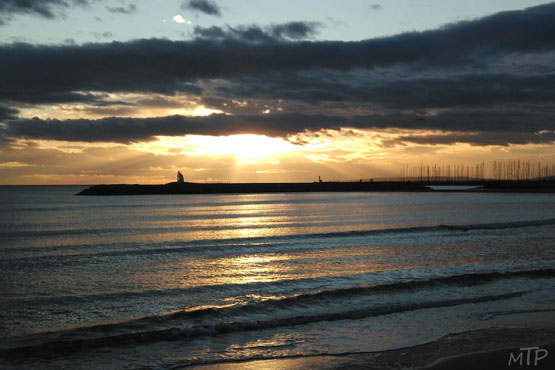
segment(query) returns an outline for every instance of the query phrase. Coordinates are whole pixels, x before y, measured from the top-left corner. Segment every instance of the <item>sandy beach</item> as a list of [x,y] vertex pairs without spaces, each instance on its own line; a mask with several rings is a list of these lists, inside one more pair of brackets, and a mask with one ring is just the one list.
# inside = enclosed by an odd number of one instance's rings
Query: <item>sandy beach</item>
[[248,361],[244,362],[226,363],[189,367],[187,369],[204,370],[244,370],[265,369],[280,370],[293,369],[297,370],[320,369],[425,369],[429,370],[452,369],[462,369],[485,370],[530,368],[537,369],[555,369],[555,311],[544,311],[501,315],[491,318],[492,328],[449,335],[433,342],[412,347],[380,352],[362,353],[333,356],[320,356]]

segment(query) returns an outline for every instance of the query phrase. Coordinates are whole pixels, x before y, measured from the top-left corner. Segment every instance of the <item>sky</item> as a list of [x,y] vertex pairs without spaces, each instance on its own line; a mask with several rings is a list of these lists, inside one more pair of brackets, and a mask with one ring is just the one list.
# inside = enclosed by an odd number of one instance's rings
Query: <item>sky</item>
[[3,0],[0,4],[0,184],[33,184],[164,183],[174,181],[178,169],[189,182],[283,182],[347,180],[396,177],[405,166],[434,165],[471,165],[484,162],[487,170],[496,161],[519,160],[555,164],[555,2],[523,0],[456,1],[434,0],[261,1],[247,0],[26,0]]

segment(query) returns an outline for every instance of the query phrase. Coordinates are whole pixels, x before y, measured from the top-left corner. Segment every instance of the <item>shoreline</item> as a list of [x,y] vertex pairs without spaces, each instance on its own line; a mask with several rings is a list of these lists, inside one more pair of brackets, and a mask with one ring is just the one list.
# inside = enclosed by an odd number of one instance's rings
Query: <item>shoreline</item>
[[[291,357],[275,359],[260,359],[208,364],[201,364],[171,368],[175,369],[200,370],[227,370],[284,369],[298,370],[321,369],[329,370],[350,369],[358,370],[367,369],[383,370],[388,369],[439,370],[456,370],[460,369],[485,370],[532,368],[539,370],[555,368],[555,310],[520,313],[501,314],[490,319],[493,327],[447,335],[434,341],[409,347],[375,352]],[[545,358],[536,360],[538,365],[534,367],[534,353],[531,349],[530,366],[526,366],[526,355],[528,350],[521,351],[520,348],[540,347],[538,349],[547,351]],[[522,365],[518,364],[518,359],[522,359]],[[538,359],[545,353],[539,352]],[[511,357],[515,360],[509,365]],[[523,351],[523,357],[517,357]]]
[[[487,180],[483,181],[424,181],[340,182],[288,183],[191,183],[187,182],[181,183],[174,182],[166,184],[154,185],[126,184],[96,185],[87,188],[76,194],[83,196],[151,195],[178,194],[233,194],[282,193],[317,192],[467,192],[471,193],[484,192],[551,193],[555,193],[555,181],[493,181]],[[449,189],[433,190],[433,186],[455,187],[460,186],[472,187],[468,189]]]

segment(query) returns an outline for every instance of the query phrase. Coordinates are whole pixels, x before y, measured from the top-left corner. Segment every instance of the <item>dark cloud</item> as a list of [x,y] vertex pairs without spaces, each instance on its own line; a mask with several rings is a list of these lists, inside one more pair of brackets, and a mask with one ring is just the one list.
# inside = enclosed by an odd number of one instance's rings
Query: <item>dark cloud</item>
[[465,106],[479,106],[513,104],[542,104],[555,102],[555,74],[516,76],[512,74],[492,73],[488,74],[470,73],[444,74],[438,73],[436,77],[384,77],[373,74],[356,73],[333,73],[329,71],[315,71],[311,73],[281,73],[267,74],[262,78],[255,76],[248,76],[231,81],[227,84],[217,88],[220,98],[267,99],[297,100],[310,104],[320,104],[324,102],[367,103],[371,106],[395,109],[443,108]]
[[[194,28],[196,39],[188,41],[148,40],[78,45],[34,46],[27,44],[0,45],[0,99],[4,106],[30,104],[82,103],[88,106],[79,112],[107,115],[125,115],[141,106],[179,108],[179,101],[173,95],[196,96],[191,100],[233,115],[217,114],[206,117],[106,118],[95,120],[74,119],[65,121],[15,118],[16,112],[0,111],[8,122],[2,128],[1,137],[96,142],[102,141],[124,143],[151,140],[158,135],[180,136],[189,134],[214,135],[253,133],[284,137],[302,132],[341,128],[439,130],[428,135],[404,135],[390,141],[399,144],[410,142],[434,145],[461,142],[477,145],[506,145],[512,143],[546,143],[554,141],[555,121],[555,37],[555,3],[518,11],[504,12],[481,19],[454,24],[435,30],[353,42],[299,41],[313,35],[320,27],[319,23],[298,22],[262,27],[257,26]],[[144,98],[132,103],[114,102],[107,94],[116,92],[158,93],[153,98]]]
[[19,120],[10,122],[6,130],[7,136],[34,139],[39,138],[57,140],[95,142],[113,142],[126,143],[150,140],[155,136],[160,135],[178,136],[190,134],[207,135],[228,135],[242,133],[264,133],[273,136],[279,136],[291,132],[289,128],[280,127],[279,122],[262,117],[250,117],[230,116],[222,114],[215,114],[207,117],[195,117],[173,116],[154,118],[121,118],[113,117],[96,120],[89,120],[83,119],[62,121],[58,120],[42,120],[37,118],[26,120]]
[[0,1],[0,12],[4,14],[14,14],[18,13],[39,15],[46,18],[55,18],[54,8],[61,7],[68,7],[67,3],[63,0],[41,0],[31,1],[9,0]]
[[[466,110],[453,110],[427,115],[412,113],[394,113],[387,115],[335,116],[320,114],[309,115],[300,113],[268,114],[235,116],[222,114],[215,114],[204,117],[194,117],[174,116],[151,118],[121,118],[113,117],[94,120],[79,119],[62,121],[58,120],[22,119],[10,121],[5,129],[5,136],[32,139],[43,139],[92,142],[113,142],[126,143],[152,140],[156,135],[181,136],[190,134],[201,135],[261,134],[274,137],[283,137],[308,131],[327,129],[356,128],[361,129],[378,129],[395,128],[417,130],[435,130],[457,132],[458,137],[451,135],[450,142],[468,142],[492,145],[506,145],[510,143],[545,143],[555,141],[555,112],[534,112],[512,109]],[[432,134],[429,139],[414,137],[399,138],[400,141],[437,141]],[[436,136],[444,140],[448,136]]]
[[19,113],[18,110],[8,107],[0,105],[0,122],[3,122],[4,120],[8,120],[16,118],[18,113]]
[[[7,131],[4,126],[3,123],[17,118],[18,110],[0,105],[0,148],[5,145],[13,141],[13,138],[8,135]],[[2,150],[0,150],[0,153],[2,153]]]
[[296,21],[294,22],[290,22],[283,24],[275,25],[271,26],[271,32],[276,38],[281,39],[302,39],[313,36],[318,32],[318,28],[322,26],[319,22],[310,22]]
[[196,26],[193,31],[193,35],[198,38],[224,41],[227,40],[234,40],[247,42],[264,43],[288,40],[298,40],[310,37],[316,34],[321,24],[317,22],[310,22],[296,21],[282,24],[273,25],[266,27],[262,27],[254,25],[232,27],[228,26],[224,28],[216,26],[208,27],[202,27]]
[[106,9],[111,13],[130,14],[132,14],[136,12],[137,8],[135,4],[128,4],[127,8],[122,6],[118,7],[108,7],[107,5]]
[[227,32],[222,28],[217,26],[205,27],[195,26],[193,33],[195,37],[213,39],[221,39],[228,38],[228,32]]
[[[3,62],[0,66],[0,100],[15,101],[30,103],[80,102],[93,101],[97,97],[83,91],[102,91],[106,92],[125,91],[154,91],[170,94],[180,91],[196,94],[202,92],[199,88],[179,78],[181,73],[190,74],[180,61],[180,57],[176,55],[172,61],[166,61],[161,55],[163,48],[172,44],[172,42],[156,40],[143,40],[129,44],[114,43],[108,44],[91,44],[85,47],[68,45],[44,47],[22,44],[0,47],[0,58]],[[121,47],[128,50],[131,54],[127,55],[116,50]],[[9,87],[4,84],[13,84]]]
[[[392,68],[403,64],[425,69],[450,68],[456,70],[468,67],[480,69],[497,58],[523,53],[540,53],[555,50],[555,21],[555,3],[523,10],[504,12],[481,19],[451,25],[438,30],[408,33],[390,37],[352,42],[313,41],[285,42],[275,40],[275,36],[263,29],[249,28],[238,28],[238,39],[215,40],[214,35],[230,33],[215,27],[203,31],[205,36],[212,35],[210,39],[198,39],[190,41],[144,40],[98,44],[52,46],[34,46],[26,44],[0,45],[0,99],[31,102],[52,100],[52,96],[71,95],[81,91],[136,91],[172,94],[180,91],[201,92],[199,88],[192,85],[201,79],[220,78],[234,78],[241,75],[264,75],[277,72],[294,72],[310,70],[345,72],[360,69]],[[300,35],[296,25],[273,29],[277,34],[283,36]],[[244,40],[259,40],[253,43]]]
[[187,10],[191,10],[203,13],[209,15],[217,16],[221,16],[221,10],[219,6],[215,1],[209,0],[187,0],[182,3],[182,9]]
[[23,89],[15,89],[7,100],[35,104],[46,104],[69,103],[83,103],[92,104],[101,103],[104,99],[103,97],[95,94],[78,92],[54,91],[47,89],[36,91],[29,91],[28,93]]
[[40,16],[49,19],[55,19],[63,10],[68,8],[73,5],[79,5],[83,6],[88,4],[88,0],[2,0],[0,3],[0,26],[10,20],[12,15],[21,14],[28,14]]
[[555,102],[555,90],[549,87],[555,85],[555,74],[540,76],[517,76],[505,74],[463,74],[457,76],[447,77],[423,78],[389,81],[370,89],[372,96],[372,101],[387,107],[401,109],[465,107],[471,107],[495,105],[526,104],[542,104]]
[[223,41],[231,40],[235,40],[243,42],[253,42],[268,43],[276,41],[274,37],[259,26],[252,25],[250,26],[238,26],[234,28],[230,27],[225,31],[222,29],[217,32],[213,32],[213,26],[208,34],[201,31],[199,33],[199,28],[195,27],[194,34],[197,36],[203,35],[204,39],[210,34],[215,35],[218,33],[223,34],[223,37],[217,37],[214,39],[220,39]]
[[466,133],[448,132],[450,133],[439,135],[432,134],[430,135],[403,135],[397,138],[389,140],[385,143],[387,147],[393,144],[405,144],[409,143],[423,145],[449,145],[457,143],[463,143],[477,146],[490,145],[499,145],[506,146],[510,144],[552,144],[555,140],[555,132],[544,133],[544,134],[524,132],[488,132]]
[[378,11],[383,10],[383,7],[379,4],[374,4],[370,5],[370,8],[374,11]]

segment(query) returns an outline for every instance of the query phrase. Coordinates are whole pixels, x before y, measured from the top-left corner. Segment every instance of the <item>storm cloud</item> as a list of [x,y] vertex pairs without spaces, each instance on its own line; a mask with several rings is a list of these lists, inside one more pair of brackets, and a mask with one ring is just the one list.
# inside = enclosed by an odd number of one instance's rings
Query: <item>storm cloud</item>
[[15,119],[18,113],[18,110],[0,105],[0,122],[2,122],[5,120]]
[[198,38],[222,41],[231,40],[256,43],[261,42],[271,43],[279,41],[294,40],[304,39],[312,36],[316,34],[322,25],[317,22],[294,21],[282,24],[273,25],[266,27],[261,27],[256,25],[229,27],[223,28],[218,26],[204,27],[195,26],[192,34]]
[[0,25],[10,20],[12,15],[21,14],[29,14],[38,16],[49,19],[53,19],[62,14],[63,10],[68,8],[73,5],[87,5],[89,1],[87,0],[6,0],[2,0],[0,3]]
[[471,107],[504,104],[548,104],[555,101],[555,73],[536,75],[516,75],[509,73],[438,73],[434,76],[396,77],[383,78],[374,74],[354,73],[332,73],[328,71],[316,71],[312,73],[278,73],[265,75],[263,79],[249,76],[232,80],[227,85],[216,88],[221,98],[237,99],[244,98],[295,100],[311,104],[319,104],[325,102],[367,103],[369,108],[408,109],[443,108],[466,106]]
[[[4,121],[1,137],[73,141],[127,143],[153,140],[155,136],[218,135],[254,133],[283,138],[308,131],[345,128],[372,129],[437,130],[442,134],[400,136],[394,143],[417,143],[433,145],[463,142],[475,145],[502,145],[528,143],[547,143],[555,140],[555,37],[555,3],[517,11],[503,12],[479,19],[449,25],[433,30],[351,42],[305,40],[317,33],[321,24],[312,22],[292,22],[271,26],[196,27],[193,32],[195,39],[184,41],[154,39],[79,45],[36,46],[20,43],[0,46],[0,116]],[[108,93],[156,93],[170,98],[176,95],[192,97],[206,106],[227,113],[200,117],[171,116],[152,118],[109,117],[98,119],[45,120],[17,118],[17,109],[33,104],[85,103],[89,107],[119,106],[119,111],[126,114],[147,100],[144,96],[133,103],[113,100]],[[163,107],[169,103],[158,97],[157,102]],[[210,2],[191,2],[197,4],[217,4]]]
[[[66,94],[87,91],[127,92],[131,91],[154,92],[169,94],[194,90],[193,85],[201,79],[228,78],[277,72],[291,73],[309,70],[351,71],[357,69],[370,69],[392,67],[402,64],[414,65],[419,68],[454,68],[481,67],[500,57],[518,53],[545,53],[555,50],[555,21],[555,3],[519,11],[504,12],[477,20],[454,24],[437,30],[408,33],[389,37],[352,42],[316,41],[278,41],[254,43],[241,40],[218,40],[204,38],[190,41],[174,41],[154,39],[98,44],[47,46],[35,46],[27,44],[0,45],[0,100],[27,102],[26,96],[32,97],[32,102]],[[283,36],[292,31],[284,25]]]
[[281,114],[239,115],[214,114],[203,117],[174,116],[151,118],[126,118],[112,117],[95,120],[80,119],[64,120],[19,119],[8,122],[4,131],[5,136],[21,138],[89,142],[112,142],[127,143],[153,140],[157,136],[211,135],[215,136],[239,134],[260,134],[272,137],[286,137],[308,131],[316,131],[324,129],[338,130],[342,128],[369,129],[387,129],[392,127],[411,130],[429,130],[453,132],[453,134],[427,138],[406,136],[398,141],[427,141],[431,143],[440,139],[444,142],[469,142],[473,144],[500,145],[507,145],[511,143],[545,143],[555,140],[555,111],[540,112],[511,109],[452,110],[432,115],[409,113],[404,114],[336,116],[320,114],[286,113]]
[[200,12],[209,15],[217,16],[221,16],[221,10],[217,3],[212,0],[187,0],[182,3],[182,9],[187,10],[191,10]]

